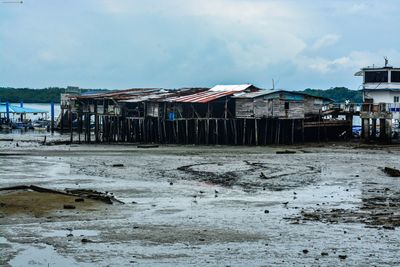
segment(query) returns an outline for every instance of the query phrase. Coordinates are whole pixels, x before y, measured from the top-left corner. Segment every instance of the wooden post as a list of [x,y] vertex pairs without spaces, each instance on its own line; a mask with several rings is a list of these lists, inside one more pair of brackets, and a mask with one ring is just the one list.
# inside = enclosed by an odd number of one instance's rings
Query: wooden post
[[188,123],[188,119],[185,119],[185,143],[188,144],[189,142],[189,138]]
[[267,145],[267,141],[268,129],[268,120],[269,119],[265,118],[265,126],[264,135],[264,139],[263,137],[264,141],[263,144],[266,145]]
[[216,127],[215,125],[216,128],[215,133],[216,135],[215,140],[215,144],[219,145],[218,144],[219,142],[219,138],[218,129],[219,131],[218,126],[218,119],[215,119],[215,123]]
[[210,127],[209,123],[209,119],[207,117],[206,121],[205,134],[206,136],[205,137],[206,145],[209,145],[209,127]]
[[255,133],[255,144],[257,147],[258,143],[258,124],[257,126],[258,122],[256,118],[255,119],[254,121],[255,123],[254,129]]
[[242,144],[245,145],[246,143],[246,119],[244,119],[243,122],[243,129]]
[[198,126],[199,122],[198,119],[195,119],[195,140],[196,138],[195,143],[198,144],[199,144],[199,139],[198,141],[199,135],[199,131],[198,133],[199,128],[199,124]]
[[278,119],[278,123],[277,136],[277,142],[276,142],[278,146],[280,143],[280,137],[281,123],[280,119]]
[[60,123],[60,129],[62,133],[64,130],[64,110],[65,109],[61,108],[61,112]]
[[377,129],[376,130],[377,126],[377,119],[373,118],[372,121],[372,130],[371,139],[374,140],[376,139]]
[[99,141],[99,118],[97,106],[97,101],[95,101],[94,108],[95,124],[95,142],[98,143]]
[[78,112],[78,142],[81,143],[81,139],[82,125],[82,114],[80,110]]
[[294,144],[294,131],[295,121],[296,120],[292,119],[291,130],[291,144]]
[[69,115],[69,119],[70,133],[70,143],[74,142],[73,141],[73,118],[72,113],[71,106],[69,106],[69,110],[68,111]]
[[236,122],[237,124],[237,120],[235,117],[233,120],[233,128],[234,140],[234,144],[237,145],[237,138],[238,134],[237,131],[237,127]]

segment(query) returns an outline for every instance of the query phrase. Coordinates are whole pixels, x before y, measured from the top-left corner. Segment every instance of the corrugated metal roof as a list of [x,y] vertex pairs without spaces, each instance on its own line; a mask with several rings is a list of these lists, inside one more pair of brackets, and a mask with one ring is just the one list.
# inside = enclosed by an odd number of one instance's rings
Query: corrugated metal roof
[[235,91],[220,91],[218,92],[207,91],[203,92],[190,95],[172,98],[168,99],[169,101],[174,102],[181,102],[186,103],[184,102],[193,103],[207,103],[211,101],[215,100],[219,98],[229,96],[235,94]]
[[[49,113],[47,112],[48,111],[35,109],[20,107],[12,105],[9,105],[9,112],[12,113],[16,113],[20,114],[25,113]],[[5,104],[1,104],[0,107],[0,113],[6,113],[6,106]]]
[[96,94],[90,95],[86,95],[76,96],[76,99],[111,99],[120,100],[134,98],[138,96],[141,96],[151,94],[155,92],[159,92],[163,90],[164,89],[154,88],[139,88],[135,89],[119,90],[104,93],[104,92]]
[[134,103],[151,100],[157,100],[169,97],[175,95],[174,93],[155,93],[157,94],[152,94],[141,96],[137,96],[134,98],[132,98],[119,101],[121,102],[130,103]]
[[275,94],[281,94],[281,93],[293,95],[299,95],[305,97],[309,97],[318,98],[328,102],[333,102],[333,100],[328,98],[319,96],[315,96],[308,94],[304,92],[295,91],[277,90],[260,90],[262,91],[247,93],[235,96],[233,97],[236,98],[255,98],[266,95]]
[[172,102],[189,103],[207,103],[215,100],[222,97],[231,96],[238,93],[238,92],[242,92],[250,87],[254,86],[250,84],[243,84],[241,85],[218,85],[206,91],[189,95],[169,98],[168,101]]
[[245,93],[239,95],[235,95],[234,98],[255,98],[261,96],[270,94],[275,92],[279,92],[280,91],[270,90],[261,90],[257,92]]

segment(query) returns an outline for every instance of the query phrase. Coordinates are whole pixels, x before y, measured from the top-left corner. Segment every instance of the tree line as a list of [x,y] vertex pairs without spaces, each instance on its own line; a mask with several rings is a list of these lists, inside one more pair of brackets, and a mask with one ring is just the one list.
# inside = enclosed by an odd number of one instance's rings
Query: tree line
[[[0,101],[4,102],[7,101],[16,103],[17,102],[23,101],[26,103],[48,103],[52,101],[56,103],[60,103],[60,94],[66,92],[67,88],[53,87],[41,89],[22,88],[0,87]],[[325,90],[321,89],[313,89],[309,88],[304,90],[303,92],[316,96],[326,97],[334,100],[335,102],[342,103],[349,99],[353,103],[362,103],[362,90],[351,90],[345,87],[336,87],[329,89]],[[96,91],[104,91],[107,89],[81,89],[81,92]]]

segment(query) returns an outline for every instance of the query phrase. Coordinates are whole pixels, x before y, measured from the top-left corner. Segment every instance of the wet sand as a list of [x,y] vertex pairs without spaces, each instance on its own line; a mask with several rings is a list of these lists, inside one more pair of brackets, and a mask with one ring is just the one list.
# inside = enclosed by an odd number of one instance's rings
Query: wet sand
[[[163,146],[156,148],[139,149],[134,145],[67,145],[45,146],[25,140],[16,146],[17,139],[12,142],[0,142],[0,187],[29,184],[62,190],[66,188],[85,188],[111,192],[126,204],[105,205],[100,208],[69,210],[49,210],[44,214],[8,213],[0,208],[0,266],[13,266],[41,265],[48,266],[223,266],[321,266],[400,266],[400,223],[400,178],[388,177],[380,168],[400,166],[400,147],[390,146],[382,148],[352,144],[336,144],[281,147],[225,147]],[[294,154],[275,154],[284,149],[297,152]],[[121,163],[123,167],[112,167]]]

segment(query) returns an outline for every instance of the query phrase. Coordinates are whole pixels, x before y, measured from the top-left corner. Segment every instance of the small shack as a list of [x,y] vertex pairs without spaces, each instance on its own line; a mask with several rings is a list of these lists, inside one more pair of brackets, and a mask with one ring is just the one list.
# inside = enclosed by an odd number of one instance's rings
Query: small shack
[[261,90],[261,91],[238,95],[233,97],[236,102],[236,118],[268,118],[291,119],[303,119],[308,116],[319,115],[324,106],[332,102],[330,99],[321,97],[312,96],[301,92],[297,92],[281,90]]

